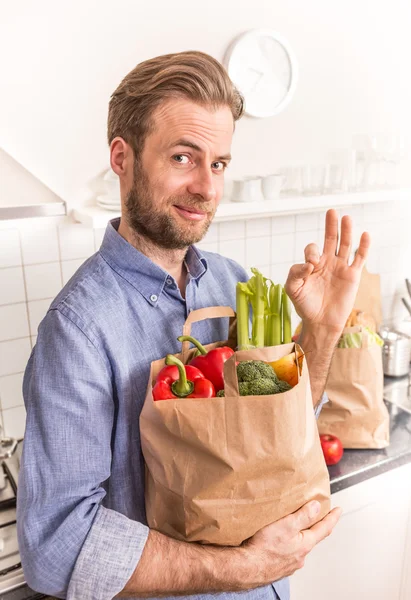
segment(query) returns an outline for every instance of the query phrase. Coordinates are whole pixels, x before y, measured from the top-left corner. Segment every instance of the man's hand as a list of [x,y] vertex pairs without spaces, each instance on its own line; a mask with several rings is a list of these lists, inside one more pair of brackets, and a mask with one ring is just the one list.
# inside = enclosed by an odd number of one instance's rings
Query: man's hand
[[259,531],[243,545],[248,557],[249,567],[244,572],[246,579],[244,589],[252,588],[266,584],[292,574],[304,566],[305,558],[315,545],[331,534],[341,515],[341,508],[334,508],[327,516],[317,523],[319,504],[315,502],[310,502],[294,513],[272,524],[265,527]]
[[305,264],[295,265],[291,268],[286,285],[286,291],[295,307],[296,311],[303,321],[303,329],[316,329],[317,326],[324,327],[331,333],[340,334],[352,309],[359,285],[362,269],[365,262],[370,244],[369,233],[362,234],[358,251],[352,264],[348,264],[352,241],[352,225],[350,217],[344,216],[341,222],[341,237],[338,249],[338,217],[335,210],[328,210],[326,217],[326,226],[323,252],[320,257],[318,246],[310,243],[305,249]]
[[305,557],[313,547],[330,534],[339,519],[341,512],[339,508],[334,509],[323,519],[317,523],[319,503],[314,501],[307,504],[293,514],[263,528],[239,547],[226,547],[180,542],[151,529],[139,562],[127,585],[116,597],[140,597],[145,598],[162,596],[225,592],[238,592],[266,585],[291,574],[303,566]]

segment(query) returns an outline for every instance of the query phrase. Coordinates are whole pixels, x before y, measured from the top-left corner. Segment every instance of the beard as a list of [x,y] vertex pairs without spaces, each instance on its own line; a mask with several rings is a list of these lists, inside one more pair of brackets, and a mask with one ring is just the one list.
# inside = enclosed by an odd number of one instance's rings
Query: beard
[[134,166],[133,185],[125,199],[126,217],[129,225],[135,233],[148,239],[156,245],[164,249],[174,250],[183,249],[203,239],[212,221],[215,211],[213,207],[200,200],[196,196],[190,195],[171,196],[166,199],[166,206],[171,207],[176,205],[199,210],[207,213],[205,219],[200,223],[195,221],[180,225],[176,219],[169,213],[156,208],[150,190],[149,178],[137,160]]

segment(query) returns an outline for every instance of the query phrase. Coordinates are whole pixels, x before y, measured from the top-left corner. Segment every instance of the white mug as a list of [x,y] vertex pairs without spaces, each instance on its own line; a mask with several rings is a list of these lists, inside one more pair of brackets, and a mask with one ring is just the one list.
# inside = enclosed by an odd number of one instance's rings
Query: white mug
[[232,200],[234,202],[256,202],[264,200],[261,185],[261,178],[252,177],[248,177],[241,180],[237,180],[233,181]]
[[270,174],[263,178],[262,183],[262,189],[265,200],[274,200],[278,199],[282,188],[284,185],[286,178],[283,174]]

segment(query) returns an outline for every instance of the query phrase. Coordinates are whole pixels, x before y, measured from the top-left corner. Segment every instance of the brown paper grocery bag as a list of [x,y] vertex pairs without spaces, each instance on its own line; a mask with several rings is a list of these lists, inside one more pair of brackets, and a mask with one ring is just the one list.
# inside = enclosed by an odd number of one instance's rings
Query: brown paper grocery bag
[[[307,365],[304,358],[301,378],[294,388],[280,395],[239,397],[235,361],[251,359],[276,360],[294,350],[295,344],[237,352],[225,364],[225,397],[208,399],[184,399],[153,401],[152,384],[157,374],[164,365],[164,360],[153,362],[146,397],[140,420],[141,440],[146,466],[146,513],[149,526],[179,540],[233,546],[237,546],[263,527],[295,511],[308,501],[316,499],[321,503],[320,520],[330,509],[330,489],[328,473],[321,450],[313,409]],[[206,318],[234,315],[233,310],[222,307],[193,311],[184,333],[188,335],[192,322]],[[185,348],[180,356],[189,360],[194,353]],[[226,343],[208,344],[207,350]]]
[[359,287],[355,301],[354,308],[361,310],[371,315],[375,320],[377,328],[378,329],[382,321],[381,287],[380,286],[380,275],[371,273],[364,266],[362,273]]
[[[389,446],[389,415],[383,400],[383,375],[381,347],[376,344],[368,344],[368,334],[362,334],[362,348],[336,348],[332,361],[326,387],[329,402],[323,406],[318,422],[319,434],[331,434],[337,436],[341,441],[344,448],[363,449],[369,448],[380,449]],[[364,328],[358,327],[344,329],[344,333],[364,332]]]

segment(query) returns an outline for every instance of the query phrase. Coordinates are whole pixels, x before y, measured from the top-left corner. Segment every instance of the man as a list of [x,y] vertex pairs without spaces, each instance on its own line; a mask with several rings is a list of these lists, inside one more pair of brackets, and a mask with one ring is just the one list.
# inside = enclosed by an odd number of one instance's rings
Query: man
[[[181,350],[176,339],[190,310],[213,305],[230,305],[235,309],[235,282],[247,279],[246,271],[235,262],[212,253],[200,253],[193,244],[202,239],[214,215],[223,192],[224,171],[229,162],[234,123],[242,115],[243,100],[218,62],[200,52],[188,52],[147,60],[129,73],[112,96],[109,109],[108,134],[112,169],[119,175],[122,203],[122,219],[109,223],[100,251],[85,262],[53,302],[39,329],[38,339],[27,366],[24,382],[27,423],[18,499],[18,533],[23,566],[28,583],[35,589],[61,598],[108,600],[118,594],[125,597],[147,597],[220,593],[220,599],[229,600],[239,591],[246,600],[289,598],[287,576],[303,565],[306,554],[332,530],[341,514],[337,508],[315,525],[318,505],[314,502],[260,531],[238,549],[182,543],[147,528],[144,506],[144,464],[140,445],[139,422],[151,361]],[[305,248],[305,264],[292,267],[286,287],[304,324],[300,342],[306,351],[315,406],[320,402],[332,353],[353,304],[370,241],[364,233],[353,265],[348,265],[351,240],[351,221],[344,216],[338,249],[338,218],[334,211],[328,211],[323,255],[314,243]],[[193,334],[205,344],[227,338],[227,324],[215,319],[194,324]]]

